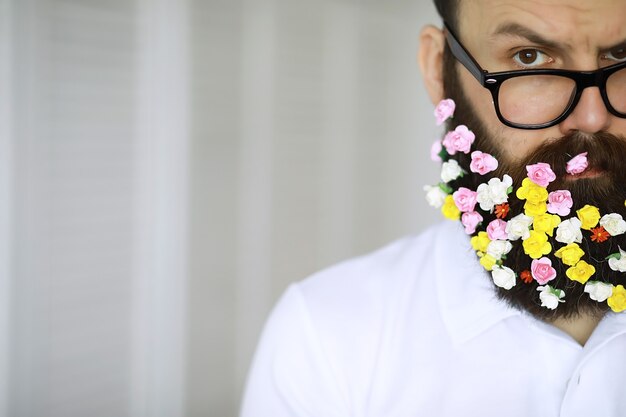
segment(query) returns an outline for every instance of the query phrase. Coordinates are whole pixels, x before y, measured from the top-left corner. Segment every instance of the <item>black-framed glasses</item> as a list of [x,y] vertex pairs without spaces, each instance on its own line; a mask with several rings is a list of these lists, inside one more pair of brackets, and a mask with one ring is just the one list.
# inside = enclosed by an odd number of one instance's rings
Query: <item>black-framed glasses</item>
[[510,127],[522,129],[541,129],[551,127],[565,120],[575,108],[585,88],[598,87],[605,106],[611,114],[621,118],[626,118],[626,61],[592,71],[578,71],[558,69],[533,69],[504,71],[490,73],[481,67],[446,24],[444,24],[447,41],[453,55],[478,81],[482,86],[491,92],[496,113],[501,122]]

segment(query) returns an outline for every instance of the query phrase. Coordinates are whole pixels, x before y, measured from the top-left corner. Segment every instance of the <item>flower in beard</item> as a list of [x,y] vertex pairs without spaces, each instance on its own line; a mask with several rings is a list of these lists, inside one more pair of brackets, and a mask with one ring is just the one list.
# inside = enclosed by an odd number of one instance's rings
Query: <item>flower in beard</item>
[[561,259],[564,264],[567,265],[572,266],[577,264],[581,257],[585,254],[579,246],[579,245],[575,243],[571,243],[561,248],[555,252],[555,256]]
[[595,273],[595,267],[589,264],[585,260],[581,260],[571,267],[566,270],[566,276],[572,280],[580,283],[585,284],[590,277]]
[[589,294],[590,298],[595,301],[602,302],[606,300],[612,293],[613,289],[613,285],[599,281],[587,281],[587,282],[584,288],[584,291]]
[[556,237],[556,241],[567,244],[573,243],[575,242],[580,243],[582,242],[581,221],[577,218],[570,218],[560,223],[557,228]]
[[597,207],[590,205],[585,205],[580,209],[576,211],[577,215],[581,222],[581,228],[585,230],[589,230],[597,225],[599,221],[600,217],[599,209]]
[[442,159],[440,154],[442,150],[442,145],[440,140],[435,140],[431,146],[430,153],[430,157],[433,162],[442,162]]
[[532,276],[539,284],[544,285],[555,278],[557,274],[555,269],[552,267],[552,263],[550,259],[545,257],[541,257],[543,258],[533,260],[531,264],[531,272]]
[[477,193],[469,189],[461,186],[458,190],[453,193],[453,198],[455,203],[457,207],[460,211],[465,213],[474,211],[477,200],[476,201]]
[[612,294],[607,300],[609,307],[615,312],[620,312],[626,310],[626,290],[622,285],[618,285],[613,288]]
[[523,244],[524,252],[532,258],[537,259],[543,256],[549,254],[552,250],[552,245],[548,242],[548,238],[546,234],[535,230],[531,230],[528,238],[523,240]]
[[515,274],[513,270],[507,267],[501,266],[494,266],[491,273],[494,284],[501,288],[509,290],[514,286],[516,281]]
[[530,227],[534,218],[521,214],[519,214],[508,221],[506,227],[507,236],[509,240],[527,239],[530,235]]
[[460,217],[460,212],[457,207],[455,203],[452,195],[448,195],[444,200],[444,204],[441,208],[442,214],[447,218],[451,220],[458,220]]
[[548,198],[547,210],[549,213],[556,214],[562,216],[567,216],[570,212],[573,202],[570,191],[568,190],[559,190],[549,193]]
[[617,236],[622,234],[626,232],[626,222],[620,214],[614,213],[610,213],[612,214],[607,214],[601,217],[599,221],[600,225],[612,236]]
[[441,173],[441,180],[445,183],[450,182],[462,176],[464,172],[456,160],[452,159],[447,161],[442,164]]
[[508,175],[504,175],[502,181],[498,178],[491,178],[487,183],[480,184],[477,189],[477,201],[483,211],[491,212],[495,204],[501,204],[507,202],[510,189],[512,185],[512,178]]
[[567,162],[566,167],[566,172],[573,175],[579,174],[586,170],[588,166],[588,162],[587,157],[588,152],[584,152],[577,155],[569,161]]
[[426,194],[426,199],[429,205],[435,208],[439,208],[443,205],[448,194],[442,190],[440,186],[433,186],[427,185],[423,187]]
[[536,291],[540,291],[541,306],[553,310],[558,307],[559,303],[564,302],[563,297],[564,299],[565,294],[563,290],[556,289],[548,285],[545,286],[539,286]]
[[486,232],[482,231],[475,236],[470,239],[470,244],[474,250],[481,253],[485,253],[490,242],[491,241],[488,236]]
[[498,260],[502,259],[505,255],[509,253],[512,248],[512,244],[506,240],[494,240],[489,243],[487,250],[487,254]]
[[482,175],[484,175],[497,169],[498,165],[498,161],[492,155],[479,151],[475,151],[471,153],[470,171]]
[[486,229],[487,234],[491,240],[495,240],[499,239],[504,240],[508,238],[508,236],[506,232],[506,228],[507,222],[499,219],[495,219],[489,223]]
[[459,152],[468,154],[475,139],[475,134],[464,125],[458,125],[454,131],[447,132],[442,142],[447,151],[451,156]]
[[620,272],[626,272],[626,252],[618,247],[619,251],[620,252],[612,254],[607,257],[609,266],[613,271]]
[[467,212],[463,213],[461,217],[461,221],[464,227],[467,234],[471,234],[475,233],[476,227],[483,221],[483,217],[479,213],[475,211],[470,211],[472,212]]
[[553,235],[554,228],[558,226],[561,222],[560,216],[544,213],[537,216],[533,220],[533,229],[536,231],[543,232],[550,236],[554,236]]
[[456,106],[454,100],[450,99],[444,99],[439,102],[434,111],[437,126],[439,126],[448,119],[452,117],[454,113]]
[[547,187],[550,183],[556,179],[556,176],[549,164],[541,162],[532,165],[528,165],[526,168],[528,174],[528,178],[536,184],[543,187]]

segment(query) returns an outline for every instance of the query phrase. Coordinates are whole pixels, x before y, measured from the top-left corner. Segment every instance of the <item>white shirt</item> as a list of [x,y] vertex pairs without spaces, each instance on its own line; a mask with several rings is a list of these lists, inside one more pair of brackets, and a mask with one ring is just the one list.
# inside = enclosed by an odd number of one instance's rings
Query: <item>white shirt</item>
[[497,299],[488,276],[479,264],[459,223],[447,222],[431,228],[417,237],[401,240],[372,254],[337,265],[289,288],[273,311],[262,336],[249,377],[241,415],[247,417],[315,416],[320,417],[472,416],[489,417],[540,416],[587,417],[626,416],[626,314],[607,314],[583,348],[564,332],[513,309]]

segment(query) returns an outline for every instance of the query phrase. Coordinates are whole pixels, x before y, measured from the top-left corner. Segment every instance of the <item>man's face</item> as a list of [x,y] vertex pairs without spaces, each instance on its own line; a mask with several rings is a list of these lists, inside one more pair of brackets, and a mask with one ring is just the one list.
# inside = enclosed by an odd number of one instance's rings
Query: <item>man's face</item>
[[[536,68],[591,70],[610,65],[625,59],[624,50],[626,46],[626,2],[618,0],[460,0],[458,36],[483,69],[492,72]],[[604,104],[597,86],[585,89],[573,113],[557,126],[538,130],[523,130],[507,127],[498,120],[493,106],[491,93],[479,84],[466,69],[457,64],[462,88],[481,124],[500,151],[500,157],[507,163],[513,163],[523,159],[540,145],[574,132],[589,134],[603,132],[615,135],[626,135],[626,119],[619,118],[609,113]],[[524,111],[524,106],[520,104],[520,111]]]

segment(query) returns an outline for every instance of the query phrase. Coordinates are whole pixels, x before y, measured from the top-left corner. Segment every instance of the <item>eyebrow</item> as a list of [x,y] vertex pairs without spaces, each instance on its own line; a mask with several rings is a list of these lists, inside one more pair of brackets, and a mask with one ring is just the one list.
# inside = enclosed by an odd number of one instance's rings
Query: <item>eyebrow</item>
[[497,27],[492,37],[503,36],[510,36],[524,38],[534,43],[553,49],[571,49],[571,46],[567,44],[563,44],[547,39],[535,31],[520,24],[511,22],[505,22]]

